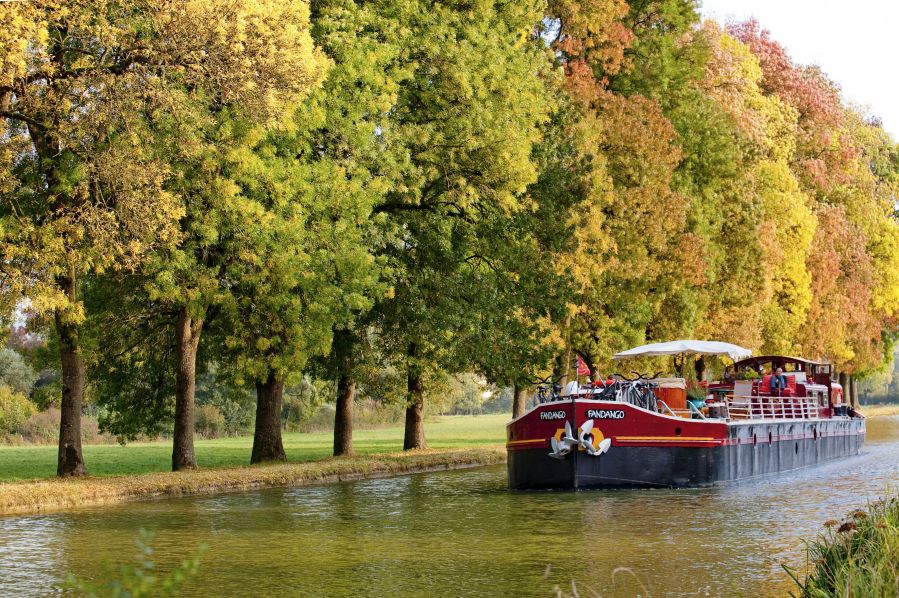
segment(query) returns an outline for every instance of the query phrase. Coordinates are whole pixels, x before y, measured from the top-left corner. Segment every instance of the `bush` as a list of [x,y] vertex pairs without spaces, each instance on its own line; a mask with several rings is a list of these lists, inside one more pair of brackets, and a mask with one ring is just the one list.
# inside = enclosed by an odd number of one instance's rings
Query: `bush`
[[20,428],[19,432],[25,441],[37,444],[53,443],[57,441],[59,436],[60,414],[59,410],[55,408],[51,408],[46,411],[39,412],[34,414],[24,422]]
[[[33,444],[53,444],[58,442],[60,421],[60,411],[52,406],[49,410],[35,412],[23,422],[13,434],[19,436],[21,441]],[[81,435],[83,443],[111,443],[115,440],[113,436],[100,432],[97,418],[83,413],[81,421]]]
[[226,376],[221,375],[219,366],[215,363],[210,363],[202,373],[197,375],[196,402],[198,406],[214,406],[225,420],[219,430],[218,435],[240,435],[252,430],[255,419],[255,396],[247,392],[245,388],[237,386]]
[[[393,403],[383,403],[370,399],[362,399],[356,401],[354,405],[353,424],[356,429],[360,429],[392,425],[404,422],[405,410],[403,404]],[[297,432],[317,432],[333,430],[336,410],[334,404],[322,404],[315,412],[305,416],[299,421],[285,419],[284,424],[287,430]]]
[[318,411],[300,421],[287,421],[285,423],[290,431],[308,432],[319,431],[327,431],[333,429],[336,410],[332,404],[321,405]]
[[[94,444],[99,443],[111,443],[115,442],[115,437],[101,432],[98,420],[96,416],[83,414],[81,421],[81,432],[82,442]],[[54,441],[59,440],[54,437]]]
[[377,426],[390,425],[403,422],[405,415],[405,406],[400,403],[385,403],[371,399],[364,399],[355,403],[354,416],[354,422],[358,425],[363,427],[368,426]]
[[[302,377],[297,384],[285,388],[282,404],[282,419],[287,430],[299,430],[322,429],[322,422],[328,416],[320,414],[328,399],[332,399],[336,390],[331,382],[314,379],[308,375]],[[333,425],[333,407],[330,407],[331,419],[331,425]]]
[[5,385],[0,385],[0,434],[18,434],[22,425],[36,412],[36,407],[28,400],[24,394],[14,391],[9,387]]
[[814,567],[808,574],[803,584],[794,573],[788,571],[801,590],[801,597],[818,598],[845,596],[875,596],[885,598],[899,598],[899,497],[877,501],[867,511],[856,510],[842,521],[832,520],[825,523],[827,532],[809,545],[808,552],[809,562],[814,563]]
[[26,363],[23,357],[17,352],[9,348],[2,348],[0,351],[0,384],[7,386],[14,392],[27,396],[29,395],[37,379],[37,375],[32,367]]
[[35,405],[41,410],[45,410],[54,407],[58,408],[61,400],[62,386],[60,378],[57,372],[50,370],[41,374],[38,378],[31,392],[30,398]]
[[202,405],[197,408],[195,422],[195,429],[196,433],[206,438],[217,438],[225,432],[226,428],[226,421],[225,417],[219,408],[213,405]]

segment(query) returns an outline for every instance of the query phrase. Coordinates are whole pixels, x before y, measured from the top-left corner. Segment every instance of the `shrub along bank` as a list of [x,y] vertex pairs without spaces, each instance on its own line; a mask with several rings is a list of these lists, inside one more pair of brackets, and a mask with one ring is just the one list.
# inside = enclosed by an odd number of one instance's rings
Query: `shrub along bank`
[[899,497],[892,497],[872,504],[867,511],[859,510],[852,512],[843,522],[832,520],[825,523],[827,532],[808,546],[808,559],[814,567],[803,582],[794,577],[800,588],[802,597],[816,598],[854,596],[876,596],[882,598],[899,598]]

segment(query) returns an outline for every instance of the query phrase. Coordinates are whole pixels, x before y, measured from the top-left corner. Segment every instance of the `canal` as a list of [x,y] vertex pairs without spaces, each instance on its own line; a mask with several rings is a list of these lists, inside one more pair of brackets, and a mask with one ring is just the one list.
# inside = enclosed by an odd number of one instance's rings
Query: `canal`
[[711,489],[550,493],[514,493],[507,490],[503,466],[315,487],[270,489],[226,495],[148,501],[39,516],[0,518],[0,596],[44,596],[69,572],[88,579],[102,578],[114,563],[133,559],[137,551],[133,543],[141,528],[154,532],[155,564],[163,571],[193,554],[200,542],[209,545],[198,576],[186,586],[185,596],[255,595],[374,596],[551,596],[555,586],[570,594],[573,580],[581,596],[666,596],[785,595],[792,586],[780,563],[804,569],[803,538],[812,538],[827,521],[899,487],[899,418],[870,419],[867,443],[861,455],[798,472]]

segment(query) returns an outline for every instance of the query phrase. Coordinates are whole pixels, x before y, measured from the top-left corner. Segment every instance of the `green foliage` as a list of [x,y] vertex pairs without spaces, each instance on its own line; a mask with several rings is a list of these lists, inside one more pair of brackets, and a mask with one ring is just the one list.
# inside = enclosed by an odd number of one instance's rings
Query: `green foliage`
[[175,381],[173,371],[176,360],[174,324],[168,313],[161,312],[159,303],[147,301],[140,288],[142,277],[115,275],[94,278],[84,288],[84,302],[89,316],[85,324],[82,338],[86,346],[87,366],[97,404],[101,407],[99,420],[102,430],[117,436],[122,443],[143,436],[155,437],[170,430],[174,412]]
[[335,391],[332,383],[315,379],[306,375],[296,384],[285,388],[282,404],[282,420],[288,430],[295,429],[312,418],[321,410],[325,403],[333,399]]
[[0,350],[0,384],[5,385],[14,392],[26,395],[30,394],[38,377],[35,371],[25,360],[19,352],[9,348],[4,348]]
[[195,401],[200,408],[207,406],[213,408],[221,414],[224,420],[221,427],[221,434],[231,436],[242,434],[251,429],[255,418],[255,396],[245,388],[237,385],[234,380],[228,377],[218,363],[213,361],[204,364],[196,378]]
[[697,0],[630,0],[628,13],[623,19],[624,25],[634,33],[633,42],[624,53],[630,67],[610,77],[610,88],[624,95],[639,94],[659,100],[664,106],[679,102],[690,83],[701,75],[702,61],[702,46],[695,44],[683,44],[684,37],[699,21],[699,8]]
[[196,433],[205,438],[217,438],[221,436],[225,429],[225,417],[219,409],[213,405],[200,405],[196,407],[194,426]]
[[894,350],[884,359],[884,367],[859,383],[859,392],[861,403],[866,404],[892,402],[899,400],[899,358],[895,351],[898,347],[893,343],[887,342]]
[[60,589],[66,592],[72,592],[78,595],[93,598],[131,598],[165,596],[176,596],[184,583],[197,574],[202,556],[208,548],[202,543],[191,558],[183,561],[171,571],[163,574],[157,570],[153,559],[154,551],[152,547],[153,534],[141,528],[135,542],[138,552],[135,564],[120,564],[109,571],[107,580],[96,582],[81,580],[70,573]]
[[31,393],[30,399],[39,409],[44,410],[54,407],[59,407],[61,392],[61,384],[59,372],[52,370],[45,370],[39,374]]
[[520,194],[536,177],[536,166],[531,156],[553,104],[537,74],[549,73],[546,51],[526,35],[541,18],[536,6],[527,3],[474,5],[450,3],[434,6],[423,2],[407,20],[420,32],[403,44],[416,59],[408,80],[400,86],[395,110],[384,131],[385,144],[407,157],[392,192],[376,210],[388,216],[386,227],[396,240],[381,251],[390,264],[392,294],[379,302],[375,316],[386,351],[405,358],[405,369],[415,375],[432,370],[461,371],[490,349],[481,342],[464,342],[500,330],[504,320],[498,310],[510,314],[521,301],[505,302],[504,291],[519,282],[516,271],[534,263],[515,263],[516,231],[513,218],[530,207]]
[[430,401],[435,409],[443,413],[458,415],[481,415],[484,411],[484,405],[496,389],[490,387],[481,377],[468,373],[452,376],[441,388],[431,390],[431,394],[438,394],[433,391],[437,390],[441,397]]
[[22,426],[37,410],[34,404],[30,402],[25,395],[12,389],[4,384],[0,384],[0,434],[15,434],[19,433]]

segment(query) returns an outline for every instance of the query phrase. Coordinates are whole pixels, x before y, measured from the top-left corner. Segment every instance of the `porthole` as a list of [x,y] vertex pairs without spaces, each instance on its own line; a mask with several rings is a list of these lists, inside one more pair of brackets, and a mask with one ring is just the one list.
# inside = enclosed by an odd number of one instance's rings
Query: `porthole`
[[680,427],[676,427],[675,430],[675,435],[677,436],[681,436],[682,434],[682,430]]

